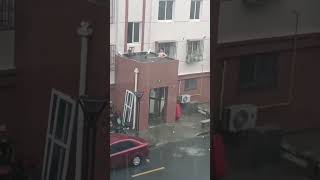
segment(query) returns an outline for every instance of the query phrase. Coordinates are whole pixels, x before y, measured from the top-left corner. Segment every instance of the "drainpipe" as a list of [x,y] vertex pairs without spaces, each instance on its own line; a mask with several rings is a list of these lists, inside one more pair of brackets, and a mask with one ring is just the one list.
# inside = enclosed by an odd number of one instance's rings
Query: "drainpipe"
[[116,31],[115,42],[116,48],[116,52],[118,52],[118,46],[117,48],[118,42],[118,28],[119,24],[118,11],[119,7],[118,9],[119,5],[118,0],[113,1],[115,2],[115,7],[116,5],[115,12],[115,21]]
[[[81,50],[80,71],[79,92],[79,96],[84,95],[86,92],[86,85],[87,79],[86,81],[87,73],[87,59],[88,43],[88,39],[91,35],[93,31],[93,30],[90,23],[85,21],[80,22],[80,26],[77,30],[78,35],[81,36]],[[79,110],[82,108],[78,108],[78,118],[77,129],[77,133],[76,164],[75,180],[81,180],[82,174],[82,151],[83,137],[83,133],[84,119],[82,111]]]
[[[152,0],[148,2],[150,3],[150,6],[149,8],[150,10],[149,26],[149,32],[148,37],[149,35],[148,40],[149,38],[148,44],[149,42],[148,46],[150,50],[151,48],[151,28],[152,22],[151,24],[152,18],[153,4],[153,0]],[[156,51],[156,49],[153,50]]]
[[126,0],[125,3],[125,33],[124,38],[125,36],[124,41],[124,53],[127,52],[127,47],[128,31],[128,8],[129,4],[128,0]]
[[288,106],[292,103],[294,94],[295,72],[296,60],[297,42],[297,37],[299,22],[300,14],[298,11],[294,10],[292,12],[295,16],[296,17],[295,32],[293,40],[293,50],[291,66],[290,84],[288,101],[286,102],[275,104],[268,105],[258,106],[259,109],[263,109],[275,107],[284,106]]
[[[135,77],[134,92],[137,92],[138,80],[139,69],[137,68],[134,69]],[[136,123],[136,118],[137,110],[136,97],[134,103],[135,107],[134,105],[133,118],[133,129],[137,128],[135,127]]]
[[222,78],[221,82],[221,86],[220,99],[220,105],[218,106],[222,107],[220,109],[220,113],[219,111],[220,116],[218,117],[222,117],[224,102],[223,104],[224,96],[225,83],[226,69],[227,65],[227,61],[225,60],[223,64]]
[[144,40],[145,26],[145,18],[146,4],[146,0],[143,0],[143,4],[142,15],[142,33],[141,48],[141,52],[145,51],[144,50]]
[[137,92],[138,78],[139,69],[137,68],[134,69],[135,77],[135,86],[134,91]]

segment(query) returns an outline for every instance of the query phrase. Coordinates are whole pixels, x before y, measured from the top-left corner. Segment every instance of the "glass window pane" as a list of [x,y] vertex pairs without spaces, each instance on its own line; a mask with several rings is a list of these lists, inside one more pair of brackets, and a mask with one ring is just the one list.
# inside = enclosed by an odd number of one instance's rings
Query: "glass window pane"
[[51,165],[49,176],[49,180],[61,180],[62,178],[62,171],[64,167],[64,163],[65,149],[64,149],[60,147],[56,144],[54,144],[52,156]]
[[115,145],[111,145],[110,149],[110,153],[113,154],[118,152],[117,148],[118,150],[117,144],[113,144]]
[[172,20],[173,8],[173,1],[167,1],[166,16],[166,20]]
[[194,19],[194,14],[195,6],[195,2],[193,1],[191,1],[190,15],[190,19]]
[[60,99],[58,112],[57,113],[56,128],[55,132],[56,130],[54,137],[58,139],[61,139],[62,138],[64,122],[65,122],[66,112],[66,105],[67,107],[66,101],[65,101],[62,99]]
[[158,20],[164,20],[165,18],[165,3],[166,5],[165,1],[159,1],[159,9],[158,16]]
[[71,103],[67,103],[66,116],[66,118],[63,129],[63,137],[62,135],[64,143],[67,143],[69,133],[69,129],[71,121],[72,109],[72,105]]
[[139,23],[134,23],[134,42],[139,42]]
[[49,133],[52,134],[53,130],[54,123],[55,113],[57,105],[57,95],[53,95],[53,99],[51,112],[50,123],[50,128]]
[[197,1],[196,4],[195,19],[199,19],[200,11],[200,1]]
[[132,43],[132,39],[133,27],[133,23],[132,22],[128,22],[128,36],[127,43]]
[[190,90],[198,88],[197,87],[197,79],[188,79],[186,80],[185,81],[185,90]]

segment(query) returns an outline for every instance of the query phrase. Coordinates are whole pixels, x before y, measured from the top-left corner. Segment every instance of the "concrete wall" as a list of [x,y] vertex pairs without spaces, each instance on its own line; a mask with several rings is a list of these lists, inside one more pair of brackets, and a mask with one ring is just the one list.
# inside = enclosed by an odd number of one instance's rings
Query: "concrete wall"
[[234,0],[230,1],[221,1],[220,12],[219,26],[218,43],[238,41],[252,39],[257,39],[271,37],[276,37],[290,35],[294,34],[296,20],[295,16],[292,12],[292,10],[296,10],[300,12],[300,21],[298,33],[304,34],[305,33],[319,32],[320,28],[320,23],[318,19],[320,12],[318,8],[320,5],[320,1],[316,0],[309,0],[305,1],[297,0],[265,0],[265,5],[251,6],[246,6],[242,0]]
[[0,31],[0,70],[10,69],[14,69],[15,68],[14,57],[14,35],[15,31],[11,30],[9,31]]
[[[178,75],[184,75],[188,74],[210,72],[210,0],[203,0],[202,2],[199,21],[189,20],[190,10],[190,5],[191,1],[179,0],[174,0],[173,21],[167,21],[169,22],[158,21],[158,8],[159,0],[146,0],[145,32],[144,37],[145,41],[144,50],[146,51],[150,49],[155,52],[155,41],[176,41],[176,51],[177,55],[176,59],[180,59]],[[117,22],[111,25],[110,30],[111,35],[110,44],[117,44],[117,51],[124,52],[125,26],[125,0],[117,0],[118,5],[116,10]],[[199,40],[204,39],[204,60],[201,62],[190,64],[185,63],[187,50],[186,45],[187,40],[195,40],[195,39]],[[129,0],[129,13],[128,20],[131,21],[142,22],[142,4],[143,0]],[[133,46],[137,52],[141,50],[141,33],[140,36],[140,43],[128,44],[128,47]],[[140,26],[140,31],[142,27]]]

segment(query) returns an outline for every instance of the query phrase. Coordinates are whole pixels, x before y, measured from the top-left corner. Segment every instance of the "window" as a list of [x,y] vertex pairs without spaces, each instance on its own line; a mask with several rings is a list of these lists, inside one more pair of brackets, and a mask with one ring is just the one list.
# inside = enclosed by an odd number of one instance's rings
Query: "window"
[[129,141],[123,141],[125,142],[121,142],[111,145],[111,146],[110,150],[111,154],[117,153],[123,151],[124,151],[133,147],[135,147],[135,144],[133,142]]
[[173,8],[173,0],[160,0],[159,3],[159,9],[158,16],[158,20],[172,20]]
[[74,100],[58,91],[54,90],[52,92],[51,99],[49,117],[47,133],[47,139],[45,149],[44,163],[42,173],[42,179],[65,180],[66,178],[68,167],[68,163],[70,151],[71,140],[73,132],[75,109],[76,104]]
[[139,23],[137,22],[128,22],[128,38],[127,43],[134,43],[139,42]]
[[190,16],[190,19],[199,19],[200,13],[200,9],[201,1],[199,0],[191,0]]
[[15,1],[11,0],[1,0],[0,3],[0,28],[3,30],[9,30],[14,28],[14,23],[15,5]]
[[277,87],[278,71],[278,55],[277,53],[273,53],[271,54],[260,54],[242,57],[240,63],[240,89],[264,89],[273,88]]
[[193,78],[195,79],[189,79],[185,80],[185,86],[184,90],[187,91],[197,89],[197,79]]
[[156,43],[156,50],[159,52],[161,48],[165,50],[164,51],[168,56],[169,57],[174,59],[176,56],[176,43],[174,42],[166,42],[164,43]]
[[203,41],[199,41],[201,40],[197,41],[188,41],[187,44],[187,61],[185,62],[190,63],[201,61],[203,60]]

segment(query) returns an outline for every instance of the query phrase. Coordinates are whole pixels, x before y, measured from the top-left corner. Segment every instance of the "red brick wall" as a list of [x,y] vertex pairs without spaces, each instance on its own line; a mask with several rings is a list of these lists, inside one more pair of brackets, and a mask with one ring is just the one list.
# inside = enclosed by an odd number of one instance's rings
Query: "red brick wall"
[[[313,47],[300,48],[297,50],[296,63],[295,83],[294,90],[294,97],[292,103],[287,106],[275,106],[267,108],[259,108],[258,120],[258,124],[277,124],[285,128],[309,128],[320,127],[320,122],[317,113],[317,109],[320,98],[319,89],[320,91],[320,85],[317,81],[318,68],[320,65],[320,46]],[[290,74],[292,58],[292,54],[290,49],[281,49],[279,61],[280,68],[279,73],[279,87],[277,90],[267,91],[240,93],[239,88],[239,57],[235,56],[222,58],[226,62],[225,73],[225,79],[224,94],[223,101],[225,106],[233,104],[239,104],[248,103],[255,104],[259,106],[274,104],[284,103],[288,102],[290,86]],[[255,46],[256,52],[264,52],[262,47],[261,49],[255,45],[248,42],[245,46],[250,49],[251,53],[254,53],[251,46]],[[282,41],[275,43],[275,49],[279,44]],[[312,37],[311,39],[313,43],[316,40]],[[244,51],[250,51],[243,48]],[[223,51],[227,52],[227,48]],[[269,49],[265,49],[267,52]]]
[[178,61],[173,61],[169,63],[159,63],[155,62],[151,63],[139,63],[135,61],[129,60],[125,58],[117,57],[116,64],[116,80],[115,89],[112,88],[112,92],[111,96],[114,101],[116,107],[118,111],[122,113],[123,109],[124,97],[126,89],[134,91],[134,69],[136,66],[139,70],[138,85],[138,91],[143,91],[144,93],[140,103],[140,119],[139,129],[144,130],[148,128],[149,110],[149,93],[150,89],[154,88],[163,87],[168,87],[168,98],[166,116],[166,122],[173,122],[175,119],[175,107],[178,87],[177,83]]
[[[191,95],[191,101],[195,101],[203,103],[207,103],[210,102],[210,73],[197,73],[199,74],[195,74],[185,75],[179,76],[180,90],[180,95],[184,94],[188,94]],[[193,90],[191,90],[185,91],[184,86],[185,88],[185,80],[188,79],[193,79],[191,78],[196,78],[197,80],[197,88]],[[178,89],[178,93],[179,95],[179,91]]]
[[[104,7],[99,8],[86,0],[78,1],[73,0],[69,1],[27,1],[16,1],[16,42],[15,53],[17,73],[17,98],[19,101],[16,106],[18,116],[14,121],[16,126],[19,126],[17,142],[20,152],[25,158],[29,158],[34,160],[37,165],[41,170],[47,124],[51,89],[54,88],[73,97],[77,97],[79,86],[80,52],[81,43],[80,38],[77,34],[77,30],[82,20],[88,20],[92,22],[94,30],[93,35],[89,43],[88,58],[88,93],[91,95],[106,95],[108,67],[106,52],[107,27],[105,15],[106,11]],[[105,130],[99,128],[96,151],[97,149],[96,179],[105,179],[107,166],[105,160],[107,158],[106,143],[107,135]],[[71,169],[75,165],[71,163]]]

